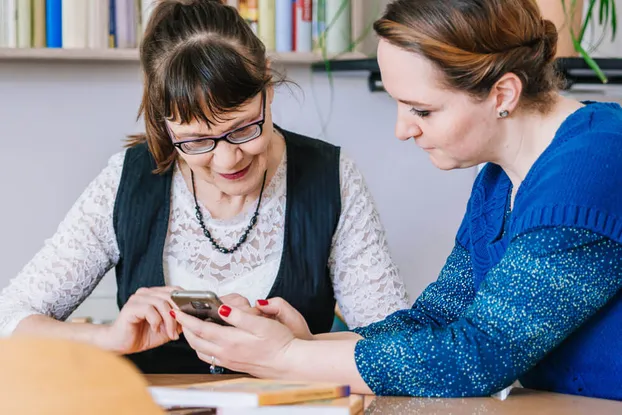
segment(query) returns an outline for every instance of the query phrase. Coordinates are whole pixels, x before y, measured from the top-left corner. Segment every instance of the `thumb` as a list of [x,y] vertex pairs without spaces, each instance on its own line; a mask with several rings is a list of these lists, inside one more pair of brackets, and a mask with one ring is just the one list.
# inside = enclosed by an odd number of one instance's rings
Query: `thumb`
[[295,327],[305,320],[298,311],[285,300],[279,297],[276,297],[269,300],[257,300],[257,308],[263,313],[274,318],[281,323],[288,327]]
[[237,328],[253,334],[260,334],[265,328],[266,322],[270,322],[272,320],[249,313],[229,305],[224,304],[219,307],[218,312],[223,321]]

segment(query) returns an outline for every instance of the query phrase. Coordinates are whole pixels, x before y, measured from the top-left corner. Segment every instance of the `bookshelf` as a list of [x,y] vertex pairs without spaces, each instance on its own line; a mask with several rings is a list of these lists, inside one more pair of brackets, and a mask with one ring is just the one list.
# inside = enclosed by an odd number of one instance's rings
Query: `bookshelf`
[[[0,61],[80,61],[87,62],[91,61],[112,62],[138,62],[139,58],[138,49],[73,49],[51,48],[0,48]],[[302,53],[298,52],[282,53],[269,52],[268,54],[271,60],[277,63],[292,65],[307,65],[320,62],[324,59],[319,55],[314,53]],[[340,55],[334,59],[338,61],[344,60],[361,59],[365,58],[365,54],[358,52],[349,52]]]

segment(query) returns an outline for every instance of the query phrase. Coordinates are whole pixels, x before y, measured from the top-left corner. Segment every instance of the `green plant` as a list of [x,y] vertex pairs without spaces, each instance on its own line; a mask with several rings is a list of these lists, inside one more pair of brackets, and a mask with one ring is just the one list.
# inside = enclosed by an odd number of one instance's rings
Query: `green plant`
[[[581,25],[580,31],[577,35],[571,25],[570,30],[574,49],[578,52],[588,65],[596,74],[603,83],[607,83],[607,78],[595,60],[590,55],[583,45],[583,42],[588,25],[596,18],[595,10],[598,6],[598,24],[602,26],[603,34],[609,26],[611,30],[611,39],[614,40],[617,32],[617,13],[615,0],[586,0],[586,12]],[[567,0],[560,0],[567,16],[573,21],[574,13],[577,13],[577,0],[570,0],[570,6],[568,10],[566,7]]]

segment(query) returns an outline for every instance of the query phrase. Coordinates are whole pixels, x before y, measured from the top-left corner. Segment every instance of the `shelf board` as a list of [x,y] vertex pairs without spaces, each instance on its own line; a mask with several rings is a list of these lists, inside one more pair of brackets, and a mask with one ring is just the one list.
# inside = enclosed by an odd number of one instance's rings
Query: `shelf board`
[[[312,70],[318,72],[329,70],[334,72],[339,71],[361,71],[369,73],[369,87],[370,91],[384,91],[381,83],[379,67],[376,58],[361,58],[363,59],[340,60],[330,61],[326,63],[322,62],[312,64]],[[570,89],[573,85],[582,84],[590,84],[603,85],[592,69],[587,64],[583,58],[577,57],[570,58],[558,58],[555,62],[556,68],[562,76],[567,82],[566,89]],[[622,58],[594,58],[608,79],[607,85],[618,85],[622,84]]]
[[[138,62],[139,58],[139,54],[137,49],[72,49],[50,48],[0,48],[0,61],[12,60],[19,61],[77,61]],[[279,53],[269,52],[268,54],[270,59],[277,63],[290,64],[311,64],[323,61],[321,56],[314,53],[301,53],[297,52]],[[335,61],[354,59],[360,59],[365,56],[360,53],[353,52],[342,54]]]

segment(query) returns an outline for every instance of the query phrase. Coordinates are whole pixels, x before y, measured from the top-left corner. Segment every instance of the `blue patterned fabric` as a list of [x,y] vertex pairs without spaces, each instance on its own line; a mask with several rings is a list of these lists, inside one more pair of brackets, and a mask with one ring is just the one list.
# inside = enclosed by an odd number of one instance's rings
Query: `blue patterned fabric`
[[[546,228],[521,235],[509,247],[502,261],[493,268],[476,294],[469,253],[461,244],[456,245],[438,279],[425,290],[410,310],[396,312],[383,321],[354,330],[365,338],[357,343],[355,354],[356,363],[362,377],[376,394],[444,397],[467,396],[485,396],[497,392],[520,378],[524,386],[576,394],[622,399],[622,373],[616,356],[607,368],[593,361],[596,372],[589,382],[576,382],[574,373],[559,372],[559,378],[546,383],[544,378],[538,379],[538,362],[613,298],[619,298],[618,292],[622,286],[622,245],[589,231],[569,228]],[[604,352],[600,346],[596,346],[594,356]],[[563,389],[566,384],[573,385],[573,390]]]
[[488,163],[476,180],[463,222],[457,234],[456,245],[437,281],[427,288],[411,309],[395,313],[383,321],[356,331],[366,338],[356,345],[355,359],[361,375],[375,393],[423,396],[468,396],[489,395],[509,385],[519,378],[525,386],[558,392],[622,400],[622,360],[618,351],[622,342],[622,110],[618,104],[587,102],[585,106],[569,116],[562,124],[551,143],[534,164],[520,186],[511,207],[512,183],[500,166]]

